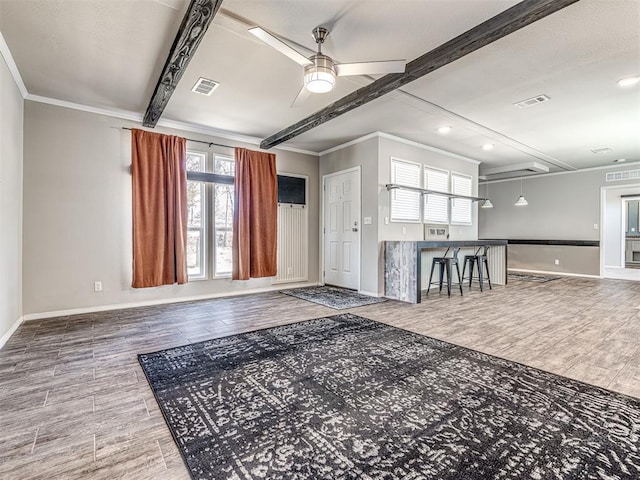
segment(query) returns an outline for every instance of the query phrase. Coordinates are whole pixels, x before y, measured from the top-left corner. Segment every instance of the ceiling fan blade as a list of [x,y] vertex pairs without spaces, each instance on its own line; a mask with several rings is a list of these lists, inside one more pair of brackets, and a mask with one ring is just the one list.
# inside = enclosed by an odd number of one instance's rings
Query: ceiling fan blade
[[354,63],[336,64],[335,66],[338,76],[362,75],[396,73],[403,73],[405,70],[406,60],[392,60],[390,61],[378,61]]
[[292,48],[270,33],[260,27],[254,27],[247,30],[252,34],[262,41],[302,66],[309,65],[313,63],[307,58]]
[[295,108],[300,106],[308,99],[311,94],[311,92],[303,85],[301,89],[294,100],[290,106],[291,108]]

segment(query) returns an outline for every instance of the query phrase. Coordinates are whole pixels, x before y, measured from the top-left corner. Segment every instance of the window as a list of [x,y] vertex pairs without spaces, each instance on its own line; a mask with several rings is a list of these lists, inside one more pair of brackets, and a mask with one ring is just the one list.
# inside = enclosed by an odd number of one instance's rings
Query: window
[[[421,193],[406,190],[394,189],[391,192],[391,221],[398,222],[420,222],[420,211]],[[420,174],[421,165],[391,158],[391,183],[406,186],[421,188]]]
[[[233,158],[215,155],[209,164],[208,154],[200,152],[188,151],[186,162],[188,180],[187,185],[187,207],[188,211],[187,234],[187,267],[190,280],[207,279],[207,271],[211,268],[212,278],[230,276],[232,269],[232,249],[234,194],[233,177],[235,173],[235,163]],[[212,259],[209,265],[208,258]]]
[[[449,198],[441,195],[427,194],[424,199],[424,223],[439,223],[448,224],[448,212]],[[449,173],[448,171],[431,168],[425,166],[424,172],[425,184],[425,189],[444,192],[449,192]]]
[[[451,224],[472,224],[472,219],[471,208],[472,202],[470,199],[453,198],[451,201]],[[472,177],[460,174],[452,173],[451,176],[451,183],[452,193],[465,196],[472,196]]]
[[[234,186],[225,184],[214,184],[214,236],[215,240],[214,253],[214,276],[223,276],[230,275],[232,271],[232,234],[233,218]],[[235,176],[235,163],[233,159],[227,157],[215,156],[214,161],[214,174]]]
[[[186,250],[187,264],[187,268],[189,279],[202,279],[206,278],[206,257],[205,253],[206,231],[205,222],[206,210],[205,183],[201,181],[197,181],[187,180],[187,246]],[[187,171],[196,172],[205,172],[206,154],[194,152],[187,152],[186,161],[186,167]]]

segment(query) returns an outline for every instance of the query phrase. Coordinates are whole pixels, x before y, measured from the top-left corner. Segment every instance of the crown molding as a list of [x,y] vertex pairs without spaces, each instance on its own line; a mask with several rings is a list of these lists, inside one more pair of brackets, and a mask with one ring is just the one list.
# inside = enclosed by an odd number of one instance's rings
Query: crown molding
[[0,33],[0,53],[4,59],[18,89],[22,95],[23,99],[27,97],[28,92],[15,62],[8,46],[1,32]]
[[[141,124],[144,116],[140,113],[124,110],[90,106],[43,96],[27,94],[25,100],[57,106],[120,119],[135,122]],[[190,123],[172,120],[161,119],[157,122],[157,126],[179,130],[192,133],[197,133],[253,145],[259,146],[261,139],[256,137],[241,134]],[[275,149],[315,156],[319,156],[317,152],[311,151],[289,146],[282,145]]]

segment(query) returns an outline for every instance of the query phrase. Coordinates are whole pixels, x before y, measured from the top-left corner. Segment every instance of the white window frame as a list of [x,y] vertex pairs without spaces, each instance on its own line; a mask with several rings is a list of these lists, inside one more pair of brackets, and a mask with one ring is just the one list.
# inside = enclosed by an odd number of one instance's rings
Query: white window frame
[[[390,221],[394,223],[422,223],[422,194],[419,192],[413,192],[408,190],[398,189],[391,189],[389,198],[390,208]],[[395,184],[408,186],[417,188],[421,188],[422,181],[422,177],[421,173],[423,164],[392,157],[390,159],[390,183]],[[398,198],[403,196],[410,199],[415,196],[416,197],[417,211],[417,216],[414,218],[398,218],[394,215],[398,212],[394,212],[398,207],[394,208],[394,199]],[[417,185],[410,185],[401,183],[396,180],[395,171],[395,166],[398,164],[402,164],[417,167]]]
[[[450,212],[449,198],[446,196],[431,194],[424,195],[423,208],[423,222],[429,224],[440,224],[445,225],[449,224]],[[434,172],[442,173],[446,175],[445,185],[447,190],[443,191],[443,193],[449,193],[450,185],[451,172],[447,170],[424,165],[423,174],[423,178],[425,189],[432,190],[435,189],[429,187],[428,176],[429,171]],[[436,200],[438,203],[444,205],[445,210],[443,219],[442,216],[436,217],[428,217],[428,202]]]
[[[207,280],[208,276],[208,233],[208,190],[206,182],[190,180],[186,181],[200,184],[202,197],[201,202],[201,223],[200,227],[191,227],[187,224],[187,232],[192,231],[200,231],[200,264],[202,267],[202,272],[197,275],[188,274],[188,280],[192,281]],[[208,153],[192,149],[187,149],[187,155],[202,156],[202,168],[201,172],[207,172]]]
[[[473,225],[473,201],[469,199],[455,198],[455,197],[451,199],[450,219],[452,225]],[[473,178],[472,176],[452,171],[450,176],[451,180],[451,193],[472,197],[473,195]],[[454,218],[454,208],[459,201],[463,205],[468,205],[468,221],[465,219]],[[460,193],[455,191],[454,184],[455,184],[454,177],[468,179],[469,183],[469,191]]]

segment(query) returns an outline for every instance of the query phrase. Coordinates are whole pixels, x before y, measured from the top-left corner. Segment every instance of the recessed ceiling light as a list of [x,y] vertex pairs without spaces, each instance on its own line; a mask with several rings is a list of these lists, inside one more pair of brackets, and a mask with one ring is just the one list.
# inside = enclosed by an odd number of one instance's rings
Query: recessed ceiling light
[[614,163],[618,163],[625,162],[626,160],[626,158],[621,158],[613,160]]
[[630,77],[624,78],[617,82],[618,86],[623,87],[630,87],[635,85],[639,83],[640,81],[640,76],[634,76]]
[[219,85],[219,83],[215,81],[201,77],[200,77],[191,90],[195,93],[198,93],[206,96],[210,96],[213,92]]
[[495,145],[493,144],[484,144],[482,148],[483,150],[488,151],[494,149]]
[[439,128],[438,129],[438,133],[442,135],[445,135],[449,133],[452,129],[452,127],[447,125],[448,126],[443,126]]

